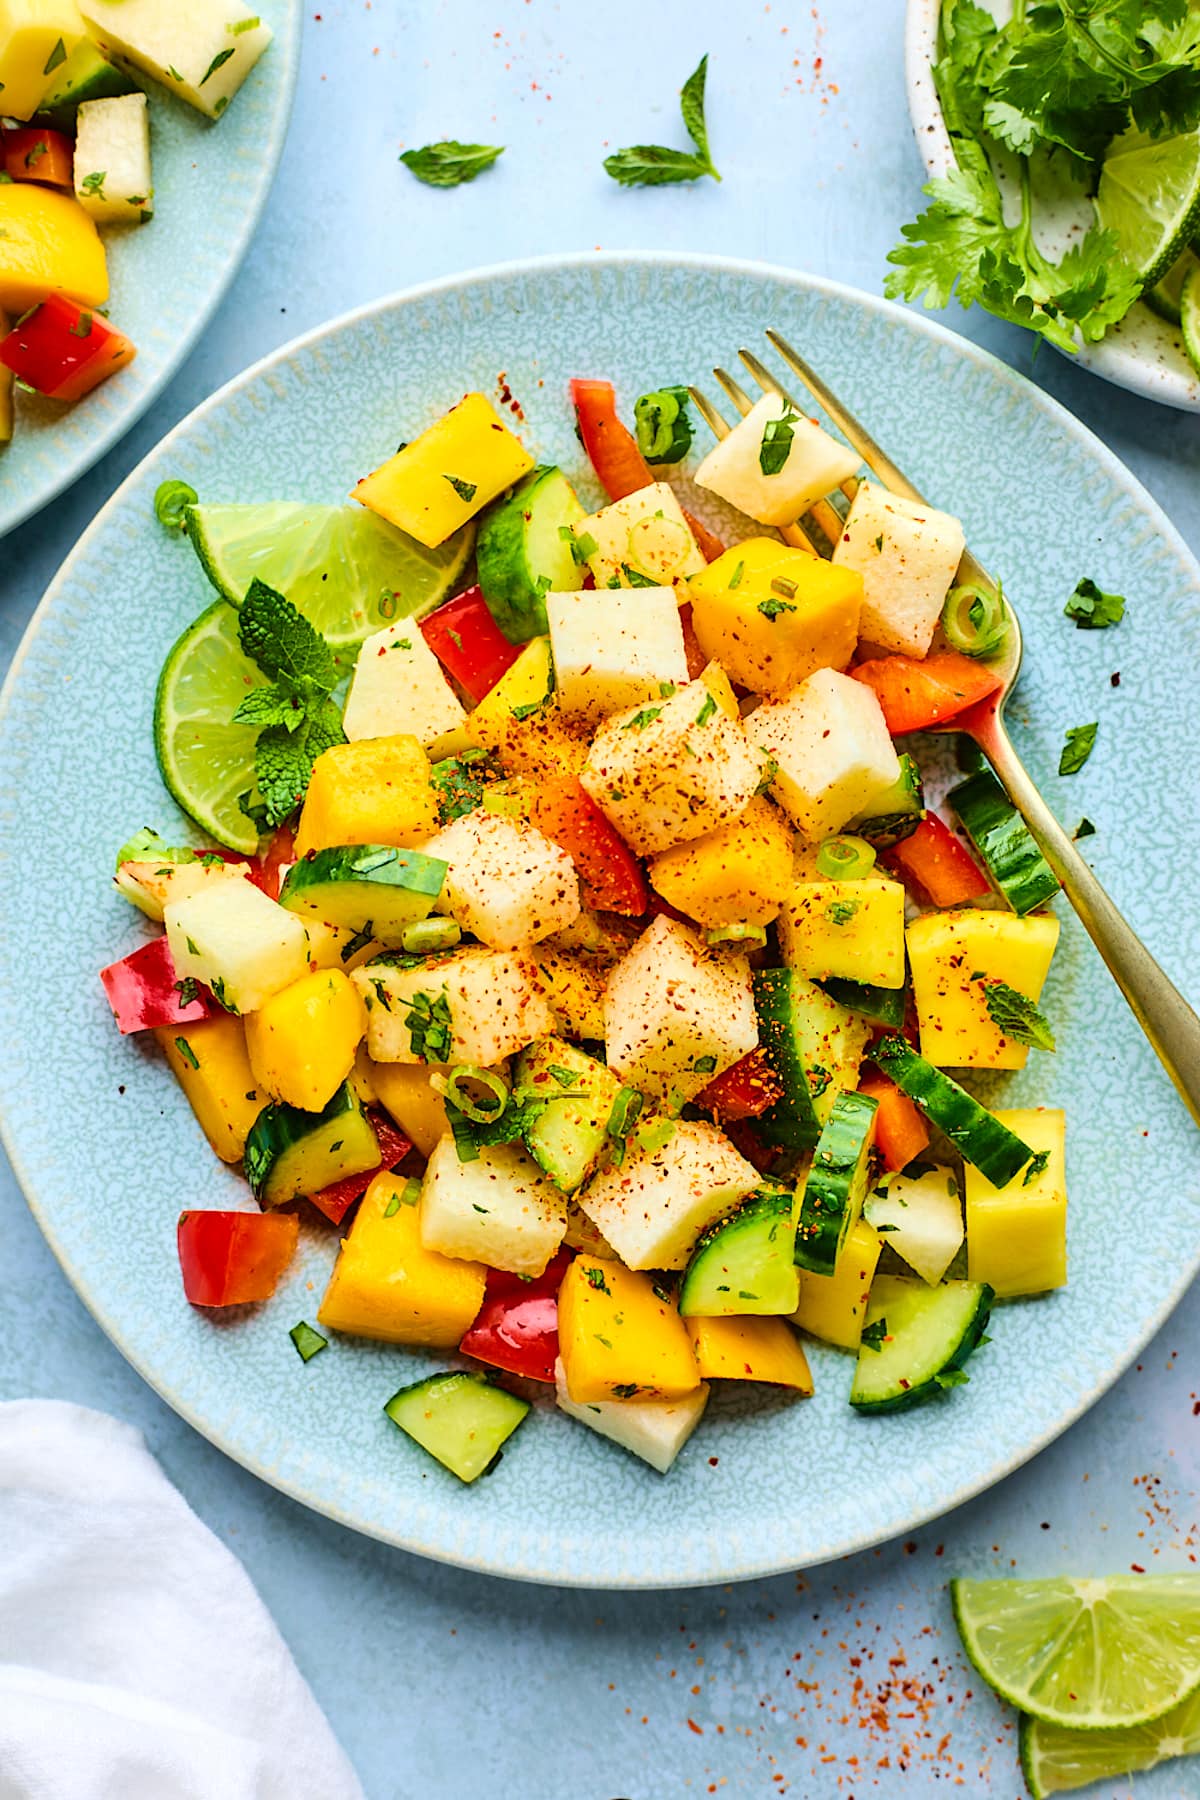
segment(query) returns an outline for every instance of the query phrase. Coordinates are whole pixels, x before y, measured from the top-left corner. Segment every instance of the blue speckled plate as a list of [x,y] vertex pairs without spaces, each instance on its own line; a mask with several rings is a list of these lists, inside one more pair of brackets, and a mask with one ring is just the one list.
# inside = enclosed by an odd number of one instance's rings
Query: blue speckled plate
[[302,16],[300,0],[263,0],[259,12],[275,37],[220,121],[212,123],[150,81],[145,83],[149,96],[156,203],[155,219],[147,226],[104,228],[111,284],[110,316],[139,348],[135,362],[73,408],[19,395],[17,429],[12,443],[0,449],[0,537],[26,520],[97,462],[146,411],[200,337],[242,261],[264,205],[285,139],[298,67]]
[[[351,1526],[432,1557],[512,1576],[594,1586],[655,1586],[745,1578],[834,1557],[906,1530],[997,1481],[1080,1416],[1139,1351],[1194,1274],[1200,1243],[1200,1140],[1085,937],[1069,914],[1045,999],[1062,1048],[994,1087],[1011,1103],[1043,1102],[1068,1109],[1071,1286],[1053,1297],[999,1309],[967,1389],[910,1416],[862,1420],[848,1409],[849,1359],[814,1345],[815,1399],[798,1405],[746,1387],[726,1388],[667,1479],[543,1406],[520,1430],[493,1476],[466,1490],[400,1437],[379,1408],[429,1362],[391,1347],[343,1341],[302,1367],[287,1330],[316,1311],[336,1236],[313,1226],[280,1293],[261,1309],[221,1322],[188,1309],[181,1296],[173,1239],[179,1208],[246,1204],[240,1179],[216,1165],[163,1063],[113,1030],[95,970],[140,941],[141,924],[107,885],[114,848],[139,824],[181,829],[158,780],[151,742],[152,691],[165,649],[209,598],[188,546],[155,525],[151,496],[164,476],[185,478],[208,500],[339,499],[351,482],[470,387],[493,392],[501,370],[526,411],[526,438],[541,459],[581,465],[564,389],[571,374],[610,374],[627,404],[643,388],[701,377],[772,323],[801,345],[926,491],[965,518],[972,543],[1018,599],[1027,636],[1026,671],[1011,718],[1017,741],[1062,817],[1096,822],[1089,848],[1100,873],[1175,978],[1195,984],[1200,963],[1200,845],[1193,827],[1200,572],[1159,510],[1113,457],[1057,405],[1000,364],[933,324],[851,290],[764,267],[698,259],[600,256],[522,265],[437,284],[355,314],[269,358],[192,414],[129,478],[66,561],[35,620],[6,690],[0,734],[0,1095],[7,1145],[30,1202],[68,1277],[124,1354],[187,1420],[267,1481]],[[1085,572],[1130,598],[1117,631],[1079,633],[1061,616],[1065,598]],[[1066,781],[1054,774],[1065,727],[1099,719],[1097,748],[1084,773]]]

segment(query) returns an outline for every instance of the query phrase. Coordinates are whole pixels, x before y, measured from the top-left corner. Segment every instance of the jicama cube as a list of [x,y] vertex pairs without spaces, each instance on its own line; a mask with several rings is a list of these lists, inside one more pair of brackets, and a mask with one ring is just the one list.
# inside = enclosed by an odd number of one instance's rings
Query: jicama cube
[[706,567],[705,561],[670,484],[661,481],[642,488],[573,525],[580,552],[588,563],[598,589],[622,586],[636,587],[640,582],[667,583],[682,581]]
[[673,1400],[628,1398],[602,1401],[576,1402],[570,1397],[561,1356],[555,1366],[556,1405],[565,1413],[641,1459],[661,1473],[667,1473],[704,1414],[710,1388],[702,1383],[686,1396]]
[[1046,1160],[1041,1169],[1032,1164],[1003,1188],[997,1188],[971,1164],[966,1166],[966,1230],[969,1280],[987,1282],[1001,1298],[1036,1293],[1063,1286],[1067,1280],[1065,1141],[1065,1113],[1054,1108],[999,1110],[994,1116]]
[[755,797],[737,822],[660,854],[649,865],[650,884],[673,906],[709,928],[739,922],[766,925],[774,918],[793,887],[793,832],[784,817],[765,797]]
[[742,815],[759,786],[764,766],[737,719],[728,717],[701,678],[654,705],[614,716],[598,730],[579,779],[634,852],[648,856],[715,830]]
[[771,791],[802,832],[813,840],[838,831],[851,819],[865,812],[874,798],[898,781],[901,769],[877,696],[863,684],[831,669],[819,669],[783,700],[764,703],[746,719],[747,736],[778,765]]
[[770,538],[755,537],[734,545],[689,582],[693,628],[704,655],[715,659],[737,683],[765,696],[785,694],[821,666],[844,669],[851,661],[858,639],[863,580],[854,570],[834,568],[830,562]]
[[139,93],[85,102],[78,107],[74,162],[75,197],[95,221],[110,223],[146,219],[153,213],[153,182],[151,170],[149,121],[146,95]]
[[415,738],[427,750],[433,750],[441,738],[462,726],[466,713],[418,626],[412,620],[392,623],[366,639],[359,652],[343,715],[344,734],[351,741],[404,734]]
[[768,394],[759,399],[745,417],[706,455],[695,474],[696,484],[709,489],[753,519],[773,527],[793,522],[818,500],[856,473],[860,459],[808,417],[797,415],[778,395]]
[[926,914],[912,921],[906,935],[920,1030],[921,1054],[937,1067],[1015,1069],[1024,1067],[1030,1048],[1003,1029],[1001,1000],[987,985],[998,981],[1033,1003],[1040,997],[1059,934],[1059,920],[1047,912],[1019,918],[1001,911],[962,908],[956,911]]
[[608,976],[604,1004],[607,1063],[621,1077],[647,1094],[689,1100],[717,1074],[755,1049],[759,1036],[749,966],[743,958],[709,951],[689,927],[660,914]]
[[270,42],[272,31],[239,0],[189,0],[185,7],[176,0],[80,0],[80,9],[105,54],[122,56],[210,118],[219,118]]
[[577,1196],[582,1209],[630,1269],[683,1269],[700,1233],[716,1219],[733,1208],[758,1186],[759,1174],[716,1127],[703,1121],[651,1119],[629,1134],[623,1163],[603,1171]]
[[180,980],[192,977],[211,988],[221,1004],[238,1013],[254,1012],[273,995],[308,973],[308,941],[302,921],[273,901],[247,880],[218,881],[190,897],[166,904],[164,918],[171,955]]
[[450,1129],[443,1096],[432,1084],[432,1078],[438,1071],[428,1065],[375,1062],[368,1058],[366,1071],[377,1100],[386,1110],[422,1156],[428,1158],[440,1140],[448,1135]]
[[531,1277],[541,1274],[560,1245],[567,1226],[566,1201],[523,1150],[514,1145],[481,1146],[476,1160],[461,1162],[453,1138],[446,1137],[435,1147],[426,1167],[420,1200],[420,1230],[423,1246],[452,1257],[481,1260],[492,1267]]
[[351,496],[431,549],[439,545],[534,466],[534,460],[484,395],[472,392],[356,486]]
[[67,57],[85,35],[84,23],[74,0],[0,0],[0,112],[9,117],[24,120],[30,118],[54,83]]
[[462,1062],[490,1065],[554,1030],[554,1017],[539,984],[537,967],[530,958],[470,946],[441,956],[426,957],[413,967],[411,957],[380,958],[355,971],[352,977],[367,1007],[367,1040],[370,1057],[379,1063]]
[[964,1239],[963,1212],[956,1176],[945,1168],[931,1168],[915,1175],[893,1174],[867,1194],[863,1212],[873,1230],[886,1237],[890,1248],[931,1286],[942,1281]]
[[537,942],[570,925],[580,912],[578,879],[570,855],[528,823],[481,807],[449,824],[426,847],[426,854],[444,861],[448,867],[437,907],[494,950],[510,950]]
[[778,925],[780,947],[786,964],[806,977],[819,981],[833,977],[886,988],[903,987],[905,974],[905,893],[901,883],[880,877],[851,881],[824,880],[795,882],[781,908]]
[[116,888],[149,918],[161,921],[167,902],[187,898],[214,884],[231,879],[246,879],[251,871],[247,862],[228,863],[216,856],[210,861],[164,862],[153,859],[124,861],[118,868],[115,878]]
[[619,710],[660,699],[688,682],[687,661],[676,593],[673,587],[636,588],[613,591],[602,590],[546,594],[545,601],[555,673],[558,705],[565,712],[596,721]]
[[859,629],[862,639],[890,651],[923,657],[927,651],[966,544],[962,524],[956,517],[893,494],[877,484],[865,482],[859,486],[831,561],[835,567],[860,572],[865,587]]

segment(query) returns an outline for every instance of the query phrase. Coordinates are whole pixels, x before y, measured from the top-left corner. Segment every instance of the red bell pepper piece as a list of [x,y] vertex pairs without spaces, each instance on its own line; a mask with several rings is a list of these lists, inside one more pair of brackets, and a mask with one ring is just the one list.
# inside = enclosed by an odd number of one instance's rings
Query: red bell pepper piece
[[177,1243],[185,1296],[194,1306],[221,1307],[261,1301],[270,1297],[295,1250],[299,1226],[296,1214],[276,1212],[265,1214],[213,1210],[182,1212],[177,1225]]
[[582,898],[584,906],[639,918],[649,905],[646,882],[638,860],[574,776],[549,777],[539,784],[531,809],[531,823],[549,839],[567,851],[574,862],[582,884]]
[[943,723],[981,701],[1001,685],[1000,676],[986,666],[956,651],[935,652],[923,660],[897,655],[865,661],[848,671],[853,677],[875,690],[892,736],[930,728]]
[[272,899],[277,901],[282,881],[282,870],[296,861],[294,832],[290,826],[284,825],[276,829],[265,853],[260,860],[251,864],[250,880]]
[[701,520],[685,509],[681,509],[698,547],[707,562],[711,563],[724,553],[725,546],[721,540],[703,524]]
[[980,897],[991,892],[988,880],[953,832],[934,813],[928,813],[914,832],[884,853],[882,860],[901,875],[906,882],[916,882],[935,907],[951,907]]
[[552,1384],[558,1349],[557,1318],[557,1293],[572,1256],[570,1251],[559,1251],[541,1276],[528,1281],[501,1271],[489,1270],[484,1302],[475,1322],[459,1344],[461,1352],[509,1373]]
[[314,1206],[336,1225],[340,1225],[349,1209],[363,1194],[379,1172],[393,1169],[404,1157],[412,1147],[410,1140],[396,1128],[384,1113],[370,1108],[368,1116],[379,1144],[380,1162],[369,1171],[344,1178],[307,1197]]
[[0,135],[4,171],[12,182],[29,181],[74,191],[74,155],[72,141],[64,134],[56,130],[37,127],[15,127],[5,129]]
[[783,1097],[783,1086],[767,1060],[765,1051],[761,1047],[753,1051],[717,1076],[696,1096],[696,1104],[712,1112],[718,1121],[744,1120],[758,1116]]
[[473,587],[440,607],[420,624],[422,634],[442,665],[476,703],[482,700],[519,656],[524,646],[510,643],[496,624],[478,587]]
[[131,342],[96,312],[88,310],[59,294],[51,294],[0,342],[0,364],[43,396],[62,402],[74,402],[133,360],[137,351]]
[[596,379],[573,379],[570,383],[570,393],[585,451],[611,503],[655,482],[655,476],[638,448],[636,440],[616,416],[615,389],[610,381]]
[[931,1141],[925,1120],[913,1102],[883,1073],[872,1073],[859,1080],[859,1092],[876,1100],[875,1141],[886,1167],[891,1171],[902,1170],[923,1153]]
[[220,1009],[206,988],[196,988],[195,997],[185,1001],[179,990],[177,976],[166,935],[151,940],[123,959],[101,970],[100,977],[121,1034],[198,1022],[215,1015]]

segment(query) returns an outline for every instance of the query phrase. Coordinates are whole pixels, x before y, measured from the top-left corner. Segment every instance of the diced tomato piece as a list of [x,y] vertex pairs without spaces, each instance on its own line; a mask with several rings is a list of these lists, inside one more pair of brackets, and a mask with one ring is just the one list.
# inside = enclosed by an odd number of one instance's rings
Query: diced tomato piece
[[929,1132],[924,1118],[911,1099],[882,1073],[872,1073],[859,1080],[859,1092],[878,1101],[875,1122],[875,1141],[886,1167],[893,1172],[906,1167],[926,1150],[930,1141]]
[[133,360],[137,352],[131,342],[95,311],[85,309],[60,294],[52,294],[37,306],[0,343],[0,364],[43,396],[61,402],[74,402]]
[[719,538],[705,526],[701,520],[685,509],[681,509],[698,546],[706,561],[711,563],[724,553],[725,546]]
[[335,1225],[340,1225],[349,1209],[363,1194],[378,1173],[395,1168],[412,1148],[410,1140],[394,1126],[388,1116],[378,1109],[369,1109],[368,1116],[379,1144],[380,1162],[367,1172],[347,1177],[307,1197],[311,1203]]
[[648,889],[638,860],[574,776],[551,777],[539,783],[531,808],[531,822],[549,839],[567,851],[574,862],[582,885],[582,900],[585,907],[638,917],[647,909]]
[[192,984],[196,996],[185,1001],[180,991],[167,937],[163,935],[151,940],[125,958],[101,970],[100,977],[121,1034],[198,1022],[216,1014],[220,1009],[208,990]]
[[257,863],[253,863],[250,879],[270,898],[277,901],[282,881],[282,871],[295,861],[295,833],[289,825],[281,825],[274,833],[265,853]]
[[0,134],[0,147],[3,157],[3,169],[12,182],[28,181],[74,191],[74,153],[71,139],[59,131],[38,127],[9,127]]
[[949,907],[982,897],[991,891],[989,882],[957,837],[935,814],[929,812],[914,832],[884,853],[881,860],[900,874],[906,883],[915,882],[936,907]]
[[655,476],[638,448],[636,440],[616,416],[615,389],[610,381],[596,379],[575,379],[570,382],[570,395],[575,408],[584,449],[611,503],[655,482]]
[[780,1165],[781,1153],[776,1147],[767,1145],[756,1128],[753,1120],[728,1120],[723,1127],[725,1134],[739,1152],[761,1174],[771,1174]]
[[478,587],[473,587],[443,605],[421,622],[420,629],[430,647],[448,673],[458,682],[476,705],[485,696],[520,655],[524,645],[510,643],[496,624]]
[[765,1052],[760,1046],[716,1077],[696,1096],[696,1105],[711,1111],[719,1122],[754,1118],[783,1097],[783,1085],[767,1061]]
[[558,1351],[557,1316],[557,1293],[573,1254],[560,1250],[540,1276],[528,1281],[501,1271],[489,1270],[484,1302],[475,1322],[459,1344],[462,1353],[507,1372],[552,1384]]
[[678,607],[683,636],[689,679],[694,680],[701,675],[708,661],[701,648],[692,623],[692,602],[686,601]]
[[265,1214],[216,1210],[182,1212],[177,1225],[177,1243],[185,1295],[194,1306],[220,1307],[257,1302],[271,1297],[296,1248],[299,1227],[296,1214],[275,1212]]
[[985,665],[955,651],[936,652],[921,660],[898,655],[868,660],[849,670],[850,675],[876,691],[890,732],[895,736],[945,723],[996,691],[1002,685],[999,675]]

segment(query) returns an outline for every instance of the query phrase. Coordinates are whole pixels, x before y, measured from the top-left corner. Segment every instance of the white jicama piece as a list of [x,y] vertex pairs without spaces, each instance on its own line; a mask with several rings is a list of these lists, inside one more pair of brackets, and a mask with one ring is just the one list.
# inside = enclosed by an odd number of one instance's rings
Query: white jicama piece
[[636,587],[636,578],[662,583],[675,583],[700,572],[707,566],[670,484],[659,481],[640,489],[572,526],[580,549],[595,579],[597,589],[607,589],[610,583]]
[[367,1040],[370,1057],[379,1063],[473,1063],[489,1066],[554,1030],[554,1016],[542,992],[537,968],[532,960],[512,953],[471,947],[424,958],[418,967],[405,967],[385,959],[366,964],[351,975],[368,1011]]
[[623,1163],[601,1172],[577,1197],[580,1206],[629,1269],[683,1269],[699,1236],[714,1220],[728,1212],[759,1185],[760,1175],[717,1128],[703,1121],[651,1119],[629,1134]]
[[758,1031],[749,965],[744,958],[711,952],[688,926],[660,914],[610,973],[603,998],[607,1064],[628,1083],[665,1101],[676,1095],[688,1101],[716,1076],[756,1048]]
[[169,946],[178,979],[192,977],[211,988],[221,1004],[241,1014],[258,1010],[270,997],[309,972],[308,941],[303,922],[246,880],[216,881],[189,898],[168,902],[163,913]]
[[559,1358],[555,1366],[556,1405],[566,1414],[635,1455],[661,1473],[667,1473],[704,1414],[710,1390],[703,1382],[694,1392],[674,1401],[632,1400],[580,1403],[570,1399],[562,1363]]
[[707,488],[754,520],[774,527],[792,523],[821,498],[857,472],[860,459],[810,418],[798,415],[777,395],[764,395],[703,460],[695,474],[696,485]]
[[105,55],[123,57],[209,117],[218,119],[271,41],[272,31],[239,0],[80,0],[79,9]]
[[427,751],[436,755],[438,740],[459,729],[467,715],[415,621],[394,622],[366,639],[359,652],[341,723],[349,741],[404,734],[416,737]]
[[128,900],[148,917],[161,922],[167,903],[191,897],[218,882],[249,878],[250,866],[247,862],[228,863],[215,856],[210,863],[200,859],[190,862],[169,863],[148,859],[127,860],[121,864],[114,878],[115,886]]
[[874,798],[900,778],[899,762],[877,695],[862,683],[831,669],[819,669],[783,700],[764,703],[747,718],[747,735],[778,764],[771,791],[803,834],[814,840],[836,832],[867,809]]
[[860,623],[860,638],[883,649],[922,658],[927,652],[966,545],[961,521],[945,512],[896,496],[878,484],[865,482],[859,486],[832,557],[833,564],[860,572],[865,587]]
[[909,1266],[931,1286],[941,1282],[964,1240],[963,1210],[956,1177],[949,1169],[931,1168],[918,1175],[893,1174],[868,1193],[863,1210],[868,1222]]
[[305,913],[303,921],[308,942],[308,958],[311,969],[338,969],[348,974],[384,951],[384,945],[374,940],[362,941],[362,934],[349,927],[332,925]]
[[595,722],[615,712],[669,696],[671,689],[687,686],[687,661],[677,595],[672,586],[546,594],[545,601],[555,673],[555,691],[560,709]]
[[561,1243],[567,1227],[566,1201],[523,1150],[514,1145],[481,1146],[477,1159],[461,1163],[453,1137],[442,1138],[428,1160],[421,1191],[419,1225],[424,1247],[458,1259],[484,1261],[493,1267],[525,1276],[540,1276]]
[[580,913],[579,884],[571,856],[528,823],[481,807],[452,822],[425,846],[424,853],[446,862],[447,868],[437,906],[493,950],[513,950],[539,941],[569,926]]
[[147,98],[142,92],[85,102],[78,107],[74,162],[74,186],[77,202],[99,223],[146,221],[154,211]]

